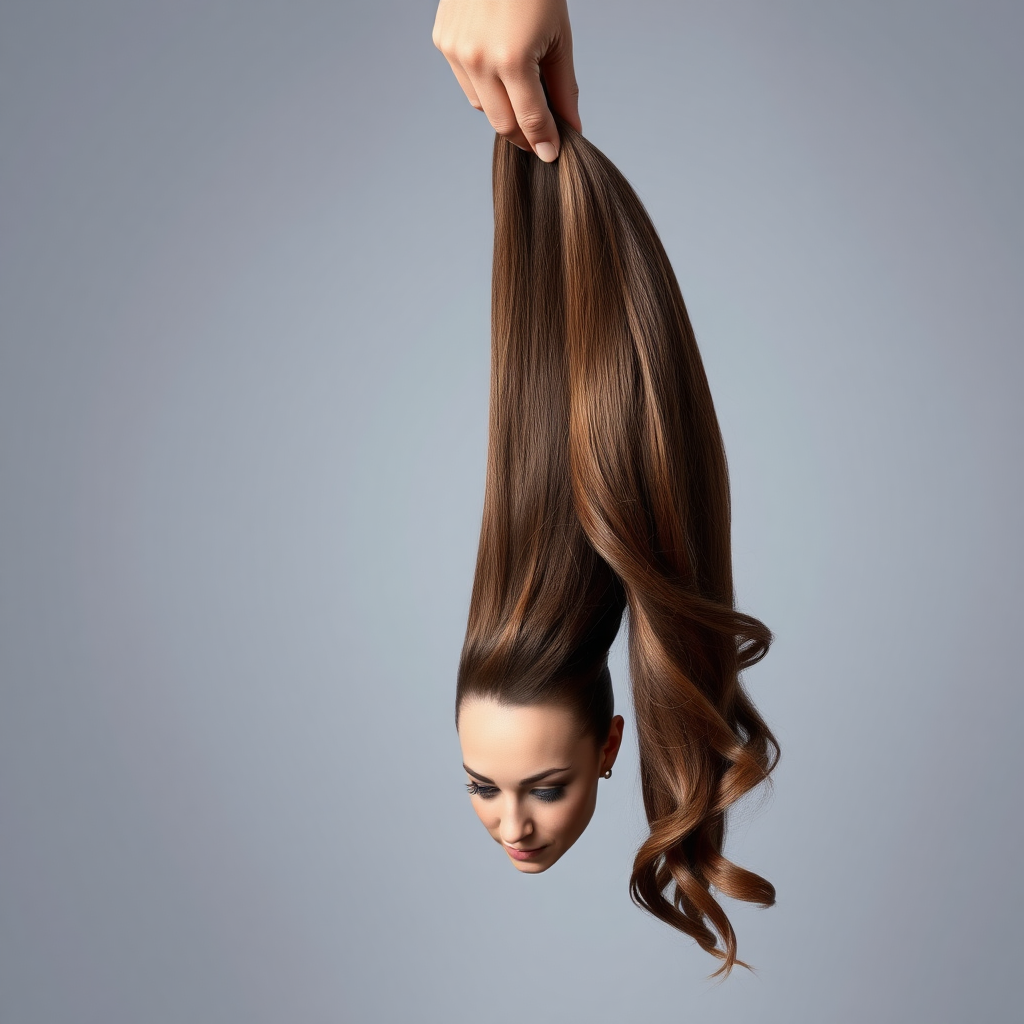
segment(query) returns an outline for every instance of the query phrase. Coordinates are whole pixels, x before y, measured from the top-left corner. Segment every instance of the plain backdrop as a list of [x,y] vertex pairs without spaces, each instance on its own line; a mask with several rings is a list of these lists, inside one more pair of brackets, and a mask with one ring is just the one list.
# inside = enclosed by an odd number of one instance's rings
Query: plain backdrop
[[[465,623],[483,493],[489,338],[491,128],[468,104],[431,40],[434,0],[3,0],[0,9],[0,1012],[4,1024],[301,1024],[675,1021],[840,1024],[1019,1020],[1022,919],[1021,732],[1022,271],[1024,264],[1023,8],[1017,3],[932,0],[574,1],[571,10],[584,131],[633,182],[666,244],[698,334],[731,461],[738,604],[774,629],[776,644],[745,681],[783,745],[773,796],[738,808],[726,851],[776,884],[779,904],[769,911],[728,903],[743,957],[757,968],[713,985],[709,956],[629,904],[626,881],[643,828],[632,733],[585,836],[549,873],[520,876],[469,809],[453,723],[454,674]],[[618,704],[632,726],[621,645],[613,660]]]

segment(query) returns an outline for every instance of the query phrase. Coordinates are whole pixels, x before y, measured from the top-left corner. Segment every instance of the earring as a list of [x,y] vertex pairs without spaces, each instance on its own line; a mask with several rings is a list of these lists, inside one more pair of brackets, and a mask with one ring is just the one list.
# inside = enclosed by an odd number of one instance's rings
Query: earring
[[603,774],[602,772],[602,777],[609,780],[612,776],[612,769],[608,768]]

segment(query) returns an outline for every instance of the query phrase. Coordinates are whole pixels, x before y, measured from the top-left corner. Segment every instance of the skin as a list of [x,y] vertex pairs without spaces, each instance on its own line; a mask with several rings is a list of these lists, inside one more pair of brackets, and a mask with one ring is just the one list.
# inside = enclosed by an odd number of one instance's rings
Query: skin
[[556,160],[560,145],[559,135],[541,84],[542,75],[552,107],[578,131],[583,131],[578,112],[578,87],[573,69],[572,40],[566,0],[439,0],[432,36],[434,45],[443,53],[472,107],[485,113],[495,131],[548,163]]
[[[585,732],[569,710],[552,704],[510,708],[488,698],[471,697],[463,702],[459,716],[459,735],[472,806],[493,839],[501,845],[512,864],[522,873],[540,873],[554,864],[578,839],[593,816],[601,775],[614,764],[620,748],[624,724],[622,716],[614,716],[607,740],[601,745]],[[516,851],[539,851],[526,859],[516,858]],[[560,769],[540,779],[531,779],[554,768]]]

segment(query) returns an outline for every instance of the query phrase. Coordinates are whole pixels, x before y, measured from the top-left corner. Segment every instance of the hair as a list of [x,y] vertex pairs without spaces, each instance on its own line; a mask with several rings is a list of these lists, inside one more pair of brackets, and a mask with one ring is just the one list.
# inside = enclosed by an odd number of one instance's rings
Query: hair
[[776,895],[769,881],[728,861],[723,854],[727,808],[767,778],[779,759],[778,744],[742,687],[738,674],[765,656],[773,636],[762,622],[735,609],[731,562],[729,485],[725,451],[698,347],[672,267],[645,209],[625,178],[598,149],[556,116],[562,139],[559,159],[548,165],[498,135],[493,156],[494,236],[489,444],[483,517],[467,633],[459,667],[455,715],[469,694],[511,705],[556,704],[570,708],[600,745],[608,736],[614,707],[607,654],[625,613],[643,800],[650,833],[636,854],[629,889],[634,903],[689,936],[722,962],[715,976],[739,964],[735,932],[712,891],[770,907]]

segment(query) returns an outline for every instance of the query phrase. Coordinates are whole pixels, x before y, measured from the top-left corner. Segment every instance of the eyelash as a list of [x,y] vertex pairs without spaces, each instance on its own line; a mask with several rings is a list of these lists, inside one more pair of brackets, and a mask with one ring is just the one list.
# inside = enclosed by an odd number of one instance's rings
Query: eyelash
[[[564,797],[565,786],[558,786],[532,790],[531,793],[543,802],[554,802]],[[466,784],[470,796],[479,796],[483,799],[491,799],[498,793],[498,788],[479,784],[474,781]]]

